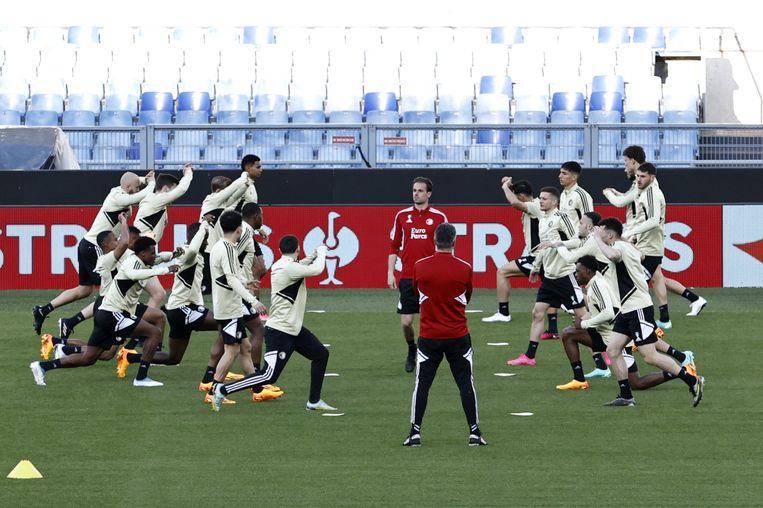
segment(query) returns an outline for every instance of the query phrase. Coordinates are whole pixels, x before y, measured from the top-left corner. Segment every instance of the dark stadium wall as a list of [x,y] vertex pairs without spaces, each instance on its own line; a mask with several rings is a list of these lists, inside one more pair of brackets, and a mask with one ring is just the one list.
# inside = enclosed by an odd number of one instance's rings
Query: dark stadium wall
[[[427,176],[435,182],[432,202],[443,205],[504,204],[505,199],[500,188],[501,176],[512,176],[514,180],[528,179],[536,190],[545,185],[558,185],[558,169],[416,169],[350,170],[274,170],[266,168],[257,186],[262,205],[398,205],[410,203],[411,180],[417,176]],[[0,171],[4,185],[0,198],[0,206],[55,206],[100,205],[108,189],[118,184],[120,171]],[[761,172],[759,168],[736,169],[726,168],[672,168],[662,170],[658,169],[658,177],[669,204],[699,204],[762,203],[763,199],[760,194]],[[602,189],[610,186],[624,191],[628,186],[621,168],[584,169],[581,184],[593,197],[595,203],[603,203]],[[190,190],[177,204],[198,206],[209,191],[209,181],[213,176],[223,174],[236,177],[236,171],[196,171]],[[162,172],[181,174],[179,170],[167,170]]]

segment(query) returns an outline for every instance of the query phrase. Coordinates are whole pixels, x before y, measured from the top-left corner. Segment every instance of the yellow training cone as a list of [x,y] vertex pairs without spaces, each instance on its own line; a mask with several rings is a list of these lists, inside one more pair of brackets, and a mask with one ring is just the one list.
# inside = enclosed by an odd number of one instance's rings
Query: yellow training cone
[[37,469],[29,460],[21,460],[15,467],[8,475],[7,478],[16,479],[38,479],[43,478],[42,474]]

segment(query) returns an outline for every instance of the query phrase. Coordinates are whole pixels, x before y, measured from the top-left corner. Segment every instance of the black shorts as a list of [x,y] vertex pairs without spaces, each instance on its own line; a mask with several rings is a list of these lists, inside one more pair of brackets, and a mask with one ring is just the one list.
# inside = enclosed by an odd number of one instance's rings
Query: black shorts
[[663,256],[645,256],[641,263],[645,270],[647,281],[651,280],[658,267],[661,265]]
[[527,256],[519,257],[514,261],[519,269],[525,276],[529,277],[534,263],[536,258],[537,257],[529,255]]
[[576,309],[584,306],[583,293],[573,273],[558,279],[544,278],[537,293],[536,302],[546,303],[553,308],[560,308],[563,303],[567,309]]
[[79,285],[86,286],[99,285],[101,281],[99,274],[95,272],[96,263],[101,252],[100,248],[83,237],[78,244],[77,256],[79,269]]
[[218,326],[223,338],[224,344],[229,345],[241,344],[245,334],[245,328],[243,318],[231,318],[233,319],[217,320]]
[[94,304],[93,313],[97,312],[101,305],[103,301],[103,297],[104,296],[100,295],[95,299]]
[[259,314],[253,307],[250,303],[242,300],[242,310],[243,314],[242,318],[244,323],[248,323],[248,322],[259,318]]
[[400,295],[396,313],[406,315],[415,314],[419,314],[419,296],[413,289],[413,283],[412,279],[400,279],[398,286]]
[[206,307],[190,304],[176,309],[168,309],[166,312],[168,322],[170,326],[169,337],[172,339],[189,340],[192,332],[200,329],[203,325],[209,311]]
[[631,338],[637,346],[651,344],[657,342],[657,337],[655,333],[656,327],[654,320],[654,311],[653,307],[647,307],[642,309],[620,314],[616,317],[613,328],[613,331],[627,336]]
[[125,337],[130,337],[135,329],[139,324],[148,307],[143,304],[139,304],[136,308],[135,315],[124,311],[113,312],[99,309],[95,312],[94,319],[94,327],[87,345],[104,349],[109,349],[113,345],[122,343]]

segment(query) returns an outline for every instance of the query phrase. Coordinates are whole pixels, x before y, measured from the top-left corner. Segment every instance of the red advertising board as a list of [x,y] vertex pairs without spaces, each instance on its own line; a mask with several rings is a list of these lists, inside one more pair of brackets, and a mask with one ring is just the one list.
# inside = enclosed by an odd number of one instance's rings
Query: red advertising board
[[[305,206],[301,207],[265,207],[265,223],[272,231],[272,240],[263,249],[268,266],[273,260],[279,238],[285,234],[294,234],[303,242],[302,251],[309,251],[324,241],[329,247],[326,273],[309,281],[312,287],[380,288],[386,286],[386,268],[389,249],[389,235],[395,213],[402,207],[382,206]],[[76,285],[77,244],[98,211],[98,207],[51,207],[47,208],[0,208],[0,289],[64,289]],[[688,286],[721,286],[723,281],[722,266],[722,206],[669,206],[666,227],[666,258],[664,264],[665,272]],[[456,245],[456,255],[473,264],[476,287],[494,288],[496,267],[521,255],[524,247],[519,213],[507,206],[444,206],[439,208],[456,227],[459,236]],[[184,225],[198,219],[198,207],[178,207],[170,208],[170,221],[160,245],[160,250],[169,250],[185,241]],[[622,210],[602,206],[596,208],[603,216],[612,215],[623,217]],[[511,286],[528,288],[527,280],[514,279]],[[171,277],[164,277],[165,285],[171,285]]]

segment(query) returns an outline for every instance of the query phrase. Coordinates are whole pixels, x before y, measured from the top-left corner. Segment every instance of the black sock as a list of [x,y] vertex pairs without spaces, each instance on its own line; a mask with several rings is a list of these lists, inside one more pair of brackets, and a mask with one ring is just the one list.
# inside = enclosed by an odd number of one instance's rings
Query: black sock
[[[218,384],[222,385],[221,388],[221,393],[225,396],[229,395],[228,394],[228,392],[223,382],[218,382],[220,383],[215,383],[216,385]],[[213,387],[212,393],[214,393],[214,391],[215,387]]]
[[65,339],[57,337],[52,337],[52,342],[54,345],[58,344],[62,344],[66,345],[67,343],[67,339]]
[[694,293],[689,289],[687,288],[682,294],[681,296],[686,299],[693,303],[699,299],[699,296]]
[[528,358],[534,359],[537,351],[538,346],[538,342],[529,341],[528,348],[525,354]]
[[677,376],[672,374],[672,373],[665,371],[662,372],[665,381],[669,381],[677,378]]
[[594,353],[592,357],[594,361],[596,368],[602,370],[606,370],[609,368],[608,367],[605,360],[604,361],[603,354],[600,352],[596,352],[598,353]]
[[126,344],[124,346],[125,349],[135,349],[139,343],[138,339],[134,338],[130,338]]
[[136,376],[136,380],[142,380],[146,378],[147,378],[148,370],[150,366],[150,362],[146,361],[140,361],[140,365]]
[[633,397],[628,379],[618,381],[620,392],[619,396],[624,399],[632,399]]
[[81,312],[78,312],[78,313],[70,318],[66,320],[70,322],[71,327],[73,327],[80,323],[86,319]]
[[585,382],[585,378],[583,372],[582,362],[578,361],[576,362],[571,362],[571,366],[573,371],[573,376],[575,380],[581,382]]
[[126,355],[128,363],[132,364],[141,362],[142,354],[136,353],[129,353]]
[[683,351],[678,350],[671,346],[669,346],[667,351],[666,354],[672,357],[681,364],[685,361],[686,357],[685,353],[681,352]]
[[67,345],[62,347],[62,352],[67,355],[81,353],[82,351],[82,347],[80,346],[69,346]]
[[688,373],[684,367],[681,367],[681,369],[677,376],[687,384],[691,389],[695,385],[697,381],[696,377]]
[[479,436],[481,436],[481,432],[477,424],[475,424],[470,426],[470,433]]
[[667,304],[663,305],[659,306],[660,317],[660,321],[665,322],[671,321],[670,320],[669,313]]
[[42,316],[46,316],[51,313],[54,309],[54,308],[51,303],[48,303],[40,308],[40,312]]
[[410,435],[419,434],[420,432],[420,425],[416,424],[412,424],[410,431]]
[[499,302],[498,307],[498,312],[503,315],[507,317],[510,313],[509,308],[509,303],[507,302]]
[[408,342],[408,354],[411,355],[415,355],[417,350],[417,348],[415,342]]
[[557,314],[550,314],[547,316],[548,322],[548,331],[555,334],[558,334],[557,319],[558,318]]
[[48,361],[40,362],[40,366],[42,370],[46,371],[61,367],[61,363],[60,359],[57,359],[53,361]]
[[215,366],[207,366],[206,370],[201,382],[205,384],[213,381],[216,368]]

